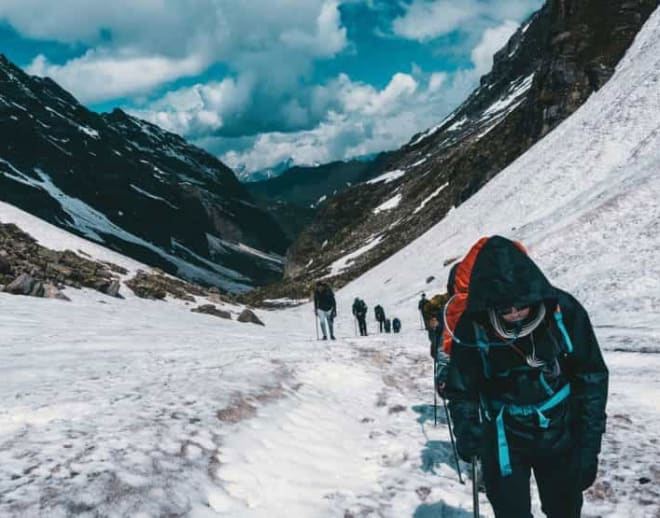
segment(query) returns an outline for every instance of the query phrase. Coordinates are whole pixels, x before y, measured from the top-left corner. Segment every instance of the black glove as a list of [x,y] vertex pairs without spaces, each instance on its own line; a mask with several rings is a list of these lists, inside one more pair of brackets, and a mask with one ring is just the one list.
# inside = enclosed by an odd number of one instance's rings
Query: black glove
[[473,457],[476,456],[480,457],[482,448],[483,436],[481,425],[475,424],[468,433],[456,436],[456,447],[459,457],[466,462],[471,462]]
[[580,456],[579,471],[579,482],[581,491],[587,490],[594,482],[596,478],[598,469],[598,459],[597,454],[583,452]]
[[336,318],[337,314],[336,310],[333,310],[330,317],[333,321]]

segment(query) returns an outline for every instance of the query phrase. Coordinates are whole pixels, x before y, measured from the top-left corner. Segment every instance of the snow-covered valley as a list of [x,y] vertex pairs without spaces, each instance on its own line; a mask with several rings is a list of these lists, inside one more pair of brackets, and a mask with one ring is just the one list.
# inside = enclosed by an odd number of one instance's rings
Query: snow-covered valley
[[[337,342],[317,342],[311,305],[258,313],[266,328],[191,313],[184,303],[109,298],[92,291],[67,290],[71,303],[0,294],[0,516],[64,516],[319,517],[471,517],[471,486],[458,483],[442,405],[438,409],[438,426],[433,425],[432,365],[425,333],[420,330],[416,304],[421,293],[443,292],[451,258],[461,257],[478,237],[497,233],[521,240],[554,284],[573,293],[588,308],[611,374],[607,427],[597,483],[586,493],[584,517],[658,518],[660,510],[660,261],[660,11],[653,14],[611,80],[574,115],[422,237],[338,292]],[[404,323],[401,335],[374,334],[373,306],[379,303]],[[369,304],[369,338],[356,338],[349,305],[357,295]],[[33,226],[29,231],[40,241],[48,241],[48,227]],[[1,222],[19,218],[18,213],[0,208]],[[484,496],[481,516],[493,516]]]

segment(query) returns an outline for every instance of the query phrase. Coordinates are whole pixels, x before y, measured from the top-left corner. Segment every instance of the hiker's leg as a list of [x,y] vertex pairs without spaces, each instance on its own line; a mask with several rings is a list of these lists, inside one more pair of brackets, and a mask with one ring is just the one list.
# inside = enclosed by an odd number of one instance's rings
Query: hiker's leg
[[322,310],[319,310],[319,317],[320,325],[322,332],[324,338],[327,338],[327,332],[326,327],[328,319],[328,313]]
[[505,477],[501,475],[499,463],[497,457],[497,443],[492,436],[488,440],[489,445],[483,455],[482,462],[483,475],[487,496],[493,508],[496,518],[532,518],[531,510],[530,483],[531,467],[514,453],[510,451],[512,474]]
[[334,339],[333,320],[329,314],[327,317],[327,319],[330,337]]
[[576,459],[576,455],[568,451],[565,455],[555,455],[535,460],[534,465],[534,473],[539,491],[543,512],[550,518],[579,518],[583,501],[582,493],[579,487],[579,469]]

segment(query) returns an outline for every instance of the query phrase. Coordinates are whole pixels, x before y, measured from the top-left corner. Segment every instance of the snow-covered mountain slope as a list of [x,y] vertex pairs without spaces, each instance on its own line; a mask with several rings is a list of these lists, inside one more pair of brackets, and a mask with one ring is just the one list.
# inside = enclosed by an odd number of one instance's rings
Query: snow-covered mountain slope
[[[592,309],[596,325],[602,325],[609,347],[640,348],[645,347],[660,351],[660,326],[656,317],[660,309],[660,132],[660,12],[655,12],[605,87],[595,94],[571,117],[415,242],[346,287],[346,300],[361,293],[365,284],[377,290],[369,295],[375,300],[392,300],[392,295],[407,293],[409,300],[396,301],[409,318],[414,318],[415,298],[421,292],[444,291],[449,265],[443,266],[444,261],[462,256],[481,235],[500,234],[521,240],[557,285],[569,289]],[[430,285],[424,281],[432,274],[436,279]]]
[[236,292],[279,278],[283,267],[283,254],[289,241],[272,218],[254,204],[249,194],[227,167],[212,156],[175,135],[118,110],[100,115],[89,111],[51,80],[28,76],[0,54],[0,200],[13,204],[52,223],[179,276]]
[[[459,206],[582,105],[587,98],[605,84],[646,19],[658,4],[657,0],[612,1],[592,0],[549,0],[511,38],[495,55],[491,72],[481,78],[480,85],[457,110],[435,127],[412,138],[410,142],[381,161],[380,173],[402,173],[392,182],[361,183],[330,199],[320,206],[315,222],[302,233],[287,253],[286,277],[289,282],[282,285],[281,293],[291,295],[292,279],[303,283],[332,272],[331,264],[346,253],[359,251],[366,242],[380,237],[378,244],[359,256],[336,275],[335,282],[343,285],[398,251],[435,225],[455,206]],[[372,211],[399,195],[399,201],[374,215]]]
[[[656,518],[660,513],[658,429],[660,425],[660,353],[659,298],[660,88],[660,10],[650,18],[610,82],[573,116],[422,237],[338,292],[337,342],[316,342],[311,306],[261,313],[266,329],[189,313],[183,305],[132,299],[121,301],[85,291],[72,293],[72,303],[0,295],[0,516],[173,516],[251,518],[471,517],[471,487],[458,483],[441,405],[437,427],[433,426],[432,366],[424,333],[418,329],[417,302],[421,290],[431,293],[444,290],[445,259],[462,255],[480,235],[498,233],[522,240],[553,283],[574,293],[589,309],[611,373],[609,417],[597,483],[586,495],[584,518]],[[349,306],[356,294],[364,298],[372,311],[376,302],[403,321],[403,334],[356,338]],[[482,496],[482,517],[494,516]],[[541,516],[537,500],[533,514]]]

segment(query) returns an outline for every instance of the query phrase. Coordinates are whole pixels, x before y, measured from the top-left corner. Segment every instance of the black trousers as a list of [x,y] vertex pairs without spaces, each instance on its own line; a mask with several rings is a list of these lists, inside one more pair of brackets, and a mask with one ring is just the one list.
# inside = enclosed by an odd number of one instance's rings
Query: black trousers
[[359,315],[356,317],[358,322],[359,330],[361,336],[367,336],[367,330],[366,319],[364,315],[360,316]]
[[491,442],[487,447],[482,460],[482,466],[487,495],[497,518],[531,518],[530,476],[533,469],[538,488],[543,511],[548,518],[579,518],[583,501],[582,493],[579,487],[579,470],[576,456],[573,451],[557,455],[542,455],[526,454],[510,449],[512,474],[506,477],[501,476],[497,453],[496,442]]
[[380,320],[378,321],[379,325],[379,331],[381,334],[384,330],[384,320]]

